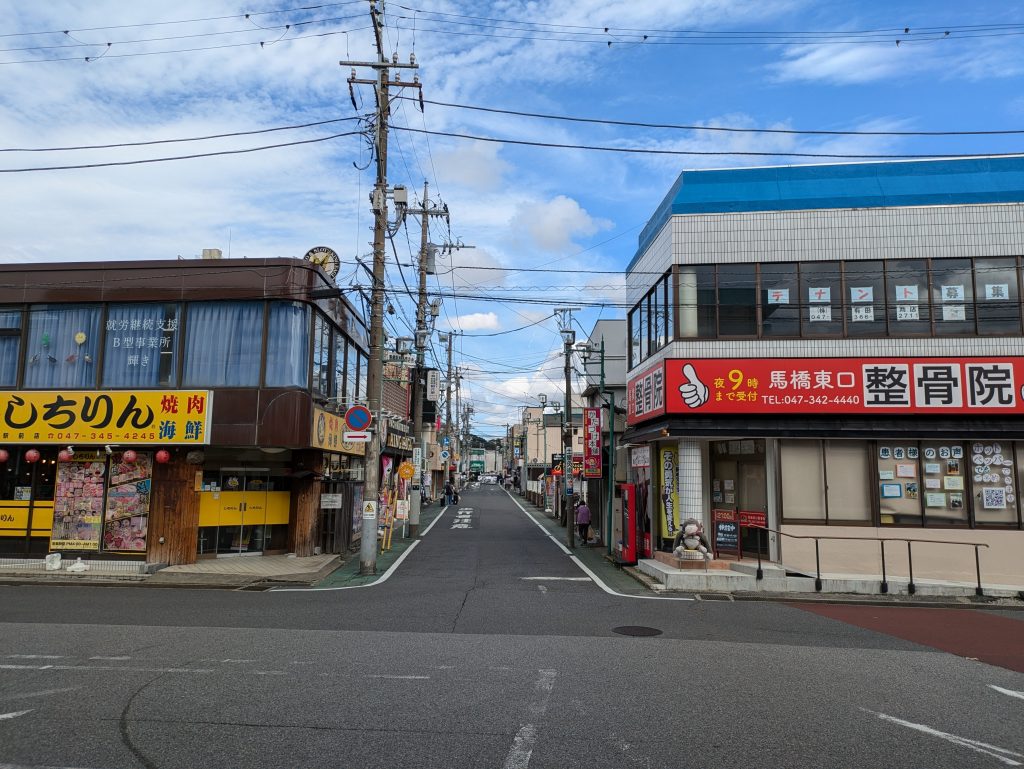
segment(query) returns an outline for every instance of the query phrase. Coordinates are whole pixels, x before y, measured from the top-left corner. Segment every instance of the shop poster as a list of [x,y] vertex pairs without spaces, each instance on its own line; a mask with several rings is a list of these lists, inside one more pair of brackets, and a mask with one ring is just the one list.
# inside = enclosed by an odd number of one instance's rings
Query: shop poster
[[95,453],[78,452],[68,461],[58,462],[54,499],[54,509],[50,543],[50,551],[98,551],[102,528],[106,467],[106,458],[99,459]]
[[111,552],[146,552],[146,543],[152,479],[152,454],[138,451],[135,463],[123,462],[121,453],[114,454],[111,460],[106,504],[103,540],[103,550]]
[[674,538],[679,528],[678,513],[679,498],[678,493],[678,482],[676,450],[672,448],[662,448],[660,452],[660,466],[662,470],[662,485],[660,527],[660,536],[665,539]]

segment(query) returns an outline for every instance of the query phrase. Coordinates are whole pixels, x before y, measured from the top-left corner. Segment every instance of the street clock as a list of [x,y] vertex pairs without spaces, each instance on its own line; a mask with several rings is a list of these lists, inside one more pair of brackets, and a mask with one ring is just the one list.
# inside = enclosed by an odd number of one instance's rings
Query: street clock
[[304,256],[305,260],[322,268],[332,279],[336,277],[340,268],[340,260],[336,252],[330,248],[321,246],[310,249]]

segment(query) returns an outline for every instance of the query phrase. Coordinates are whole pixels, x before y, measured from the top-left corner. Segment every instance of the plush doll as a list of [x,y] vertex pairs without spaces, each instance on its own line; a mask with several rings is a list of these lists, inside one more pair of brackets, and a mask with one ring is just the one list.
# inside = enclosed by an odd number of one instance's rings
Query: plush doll
[[688,518],[683,523],[682,527],[673,542],[673,555],[683,560],[696,560],[700,559],[711,560],[712,556],[709,543],[704,534],[703,527],[698,519]]

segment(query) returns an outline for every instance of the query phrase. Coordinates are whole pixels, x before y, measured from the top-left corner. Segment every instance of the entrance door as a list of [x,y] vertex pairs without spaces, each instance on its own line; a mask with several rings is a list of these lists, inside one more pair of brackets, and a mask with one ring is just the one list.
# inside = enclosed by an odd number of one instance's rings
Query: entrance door
[[265,548],[267,504],[267,491],[269,484],[269,470],[265,468],[222,468],[220,472],[220,490],[221,503],[217,547],[217,555],[260,555]]
[[[732,440],[715,442],[711,444],[713,473],[712,484],[712,508],[751,514],[747,519],[767,522],[767,491],[764,440]],[[762,531],[759,541],[758,530],[745,525],[741,530],[741,547],[744,554],[756,555],[760,543],[761,555],[767,557],[769,537]]]

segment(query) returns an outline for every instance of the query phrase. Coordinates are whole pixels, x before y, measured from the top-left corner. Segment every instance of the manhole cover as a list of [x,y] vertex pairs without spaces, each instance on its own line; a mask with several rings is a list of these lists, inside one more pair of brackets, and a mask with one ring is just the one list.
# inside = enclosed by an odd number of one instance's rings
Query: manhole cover
[[637,637],[648,637],[660,635],[664,632],[656,628],[643,626],[620,626],[613,628],[613,632],[622,635]]

